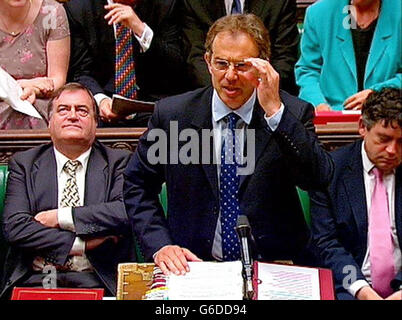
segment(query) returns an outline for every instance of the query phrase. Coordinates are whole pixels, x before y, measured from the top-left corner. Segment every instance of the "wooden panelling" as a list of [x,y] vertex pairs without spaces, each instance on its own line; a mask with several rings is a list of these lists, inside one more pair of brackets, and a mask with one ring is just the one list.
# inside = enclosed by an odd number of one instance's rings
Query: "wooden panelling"
[[[6,164],[11,156],[16,152],[26,150],[30,148],[41,144],[50,142],[50,136],[48,130],[0,130],[0,164]],[[319,139],[327,150],[332,150],[340,146],[351,142],[355,140],[359,137],[357,123],[331,123],[333,124],[319,125],[316,126],[316,132]],[[99,128],[96,135],[98,140],[113,148],[119,148],[134,151],[138,144],[138,140],[145,130],[145,128]]]

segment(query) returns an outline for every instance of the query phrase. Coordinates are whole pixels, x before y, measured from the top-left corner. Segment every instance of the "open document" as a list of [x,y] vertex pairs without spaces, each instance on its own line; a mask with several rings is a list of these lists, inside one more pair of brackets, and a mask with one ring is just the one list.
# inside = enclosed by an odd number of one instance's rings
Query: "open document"
[[35,108],[29,101],[25,100],[21,100],[20,97],[23,91],[21,87],[15,79],[3,69],[0,66],[0,100],[4,101],[8,104],[15,110],[28,115],[34,117],[42,119],[42,117]]
[[183,276],[170,275],[167,282],[169,300],[243,300],[243,291],[242,264],[239,260],[232,262],[189,262],[190,271]]
[[[130,263],[119,265],[118,289],[117,300],[123,300],[143,299],[148,300],[243,300],[243,289],[244,281],[242,275],[242,261],[226,262],[204,262],[189,262],[190,270],[185,276],[164,275],[160,268],[152,264]],[[303,267],[254,261],[253,268],[253,282],[254,300],[335,300],[332,272],[328,269]]]
[[334,290],[331,270],[327,269],[303,267],[292,265],[285,265],[269,263],[263,263],[255,261],[254,266],[253,285],[255,294],[254,299],[259,300],[334,300]]

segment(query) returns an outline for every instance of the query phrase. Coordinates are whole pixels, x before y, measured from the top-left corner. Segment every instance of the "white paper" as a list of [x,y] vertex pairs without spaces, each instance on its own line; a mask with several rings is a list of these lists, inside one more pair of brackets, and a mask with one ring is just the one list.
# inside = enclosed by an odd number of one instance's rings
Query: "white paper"
[[342,114],[361,114],[361,110],[342,110]]
[[15,110],[28,115],[31,116],[42,119],[42,117],[35,108],[29,101],[25,100],[21,100],[20,97],[23,91],[21,87],[16,80],[3,69],[0,66],[0,99],[4,100],[8,104]]
[[318,269],[302,267],[281,265],[258,263],[258,300],[320,300],[319,274]]
[[183,276],[179,276],[173,275],[169,276],[167,287],[168,287],[168,296],[169,300],[243,300],[243,288],[242,265],[240,261],[232,262],[189,262],[190,271]]

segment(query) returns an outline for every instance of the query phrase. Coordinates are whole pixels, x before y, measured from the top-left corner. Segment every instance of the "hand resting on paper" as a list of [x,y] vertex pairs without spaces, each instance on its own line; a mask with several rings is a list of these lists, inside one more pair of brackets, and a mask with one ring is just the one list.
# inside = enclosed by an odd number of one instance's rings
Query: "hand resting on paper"
[[159,266],[162,271],[165,275],[169,275],[171,273],[178,275],[184,275],[191,270],[188,265],[188,261],[203,261],[194,254],[189,250],[185,248],[182,248],[176,245],[169,245],[161,248],[154,256],[154,261],[157,266]]
[[28,87],[24,87],[23,90],[22,94],[20,97],[21,100],[26,100],[32,104],[35,102],[36,98],[36,96],[35,89],[32,87],[26,86]]

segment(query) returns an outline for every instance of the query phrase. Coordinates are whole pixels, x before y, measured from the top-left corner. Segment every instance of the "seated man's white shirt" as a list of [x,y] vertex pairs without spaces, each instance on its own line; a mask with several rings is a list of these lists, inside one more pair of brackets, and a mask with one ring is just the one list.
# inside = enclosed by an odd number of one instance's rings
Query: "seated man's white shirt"
[[[72,207],[60,207],[60,203],[63,195],[63,191],[68,178],[69,178],[68,174],[63,170],[66,162],[70,160],[54,148],[54,150],[56,161],[58,188],[58,201],[59,205],[58,212],[58,220],[60,229],[67,230],[75,233],[75,228],[72,215]],[[69,266],[71,271],[78,271],[91,270],[92,267],[85,255],[85,241],[78,237],[77,236],[69,253],[72,257],[69,258]],[[90,148],[76,159],[81,163],[76,172],[76,179],[79,196],[79,205],[83,206],[84,202],[85,188],[85,176],[91,148]],[[42,257],[36,257],[33,262],[33,269],[37,271],[41,271],[47,263]]]

